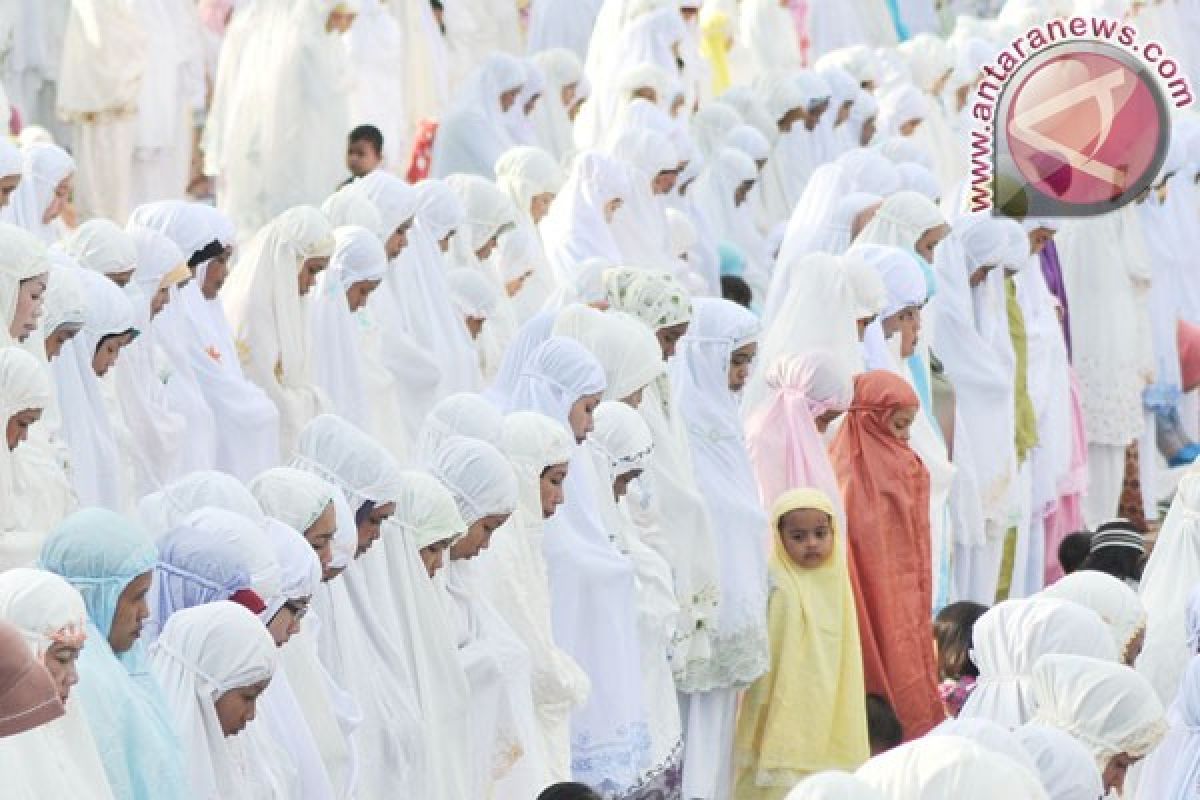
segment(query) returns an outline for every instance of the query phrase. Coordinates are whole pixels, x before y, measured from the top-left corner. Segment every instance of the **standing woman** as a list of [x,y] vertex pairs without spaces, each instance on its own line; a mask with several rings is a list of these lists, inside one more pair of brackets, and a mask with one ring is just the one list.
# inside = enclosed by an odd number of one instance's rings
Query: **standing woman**
[[45,246],[29,233],[15,226],[0,223],[0,346],[14,345],[27,339],[38,327],[37,320],[42,310],[43,296],[47,288],[47,277],[50,266]]
[[568,177],[539,226],[548,259],[558,284],[563,287],[572,286],[580,264],[590,258],[602,258],[615,265],[622,262],[621,252],[610,227],[630,188],[625,171],[619,162],[596,152],[585,152],[576,156],[570,168]]
[[16,793],[15,797],[70,797],[82,800],[110,800],[113,796],[98,751],[78,700],[71,702],[72,688],[80,681],[75,665],[87,638],[85,606],[80,593],[58,575],[40,570],[19,568],[0,572],[0,619],[18,629],[31,652],[53,677],[58,689],[58,697],[66,709],[66,716],[21,735],[0,738],[0,767],[4,772],[7,792],[13,791],[12,779],[16,777],[18,787],[24,787],[22,780],[28,780],[29,794]]
[[690,754],[684,770],[685,796],[692,798],[726,798],[733,776],[731,764],[738,692],[761,676],[769,666],[767,628],[767,527],[746,445],[738,405],[757,350],[760,323],[750,311],[727,300],[704,298],[693,302],[694,315],[686,335],[679,342],[679,357],[668,367],[678,412],[687,421],[695,478],[714,528],[720,569],[720,604],[714,643],[714,669],[709,690],[688,695],[684,711],[685,741]]
[[246,738],[237,738],[255,718],[256,703],[273,678],[278,658],[274,642],[261,621],[243,606],[227,601],[217,601],[178,611],[170,617],[150,655],[151,670],[163,688],[173,720],[181,734],[187,758],[190,779],[187,787],[196,798],[259,798],[265,787],[256,783],[256,759],[262,756],[249,748]]
[[20,182],[3,212],[3,219],[31,233],[48,245],[58,240],[65,234],[65,227],[60,217],[71,195],[76,162],[66,151],[56,145],[39,143],[30,145],[22,149],[23,162]]
[[115,797],[137,800],[189,799],[186,758],[157,680],[151,674],[139,636],[143,621],[150,615],[146,600],[158,554],[150,538],[132,522],[107,510],[91,508],[73,514],[52,533],[42,549],[39,566],[63,577],[81,592],[87,611],[87,640],[77,666],[85,679],[76,688]]
[[502,52],[495,52],[488,55],[461,85],[451,109],[440,121],[432,157],[432,177],[442,178],[455,173],[473,174],[489,179],[494,179],[494,165],[501,154],[517,143],[508,130],[510,121],[524,110],[517,105],[518,94],[526,80],[526,72],[519,59]]
[[315,284],[317,275],[327,267],[335,245],[331,228],[317,209],[303,205],[280,214],[254,237],[234,273],[225,297],[227,312],[244,374],[266,392],[280,412],[280,449],[286,453],[292,451],[301,428],[329,404],[314,379],[311,367],[312,348],[305,297]]
[[872,371],[856,376],[854,400],[830,450],[845,502],[851,570],[855,588],[867,692],[883,696],[895,710],[907,740],[919,738],[945,719],[938,690],[931,613],[933,607],[929,515],[929,473],[908,444],[912,421],[919,411],[919,399],[905,380],[891,371]]

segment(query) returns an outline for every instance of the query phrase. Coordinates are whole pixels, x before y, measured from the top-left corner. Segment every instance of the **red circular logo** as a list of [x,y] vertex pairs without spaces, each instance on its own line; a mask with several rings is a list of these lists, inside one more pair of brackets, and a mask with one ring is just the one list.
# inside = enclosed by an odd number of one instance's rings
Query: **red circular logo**
[[1132,191],[1138,191],[1153,179],[1166,133],[1160,121],[1159,100],[1151,81],[1125,54],[1068,49],[1033,66],[1011,90],[1011,99],[1003,120],[1009,155],[1028,188],[1067,206],[1113,203]]

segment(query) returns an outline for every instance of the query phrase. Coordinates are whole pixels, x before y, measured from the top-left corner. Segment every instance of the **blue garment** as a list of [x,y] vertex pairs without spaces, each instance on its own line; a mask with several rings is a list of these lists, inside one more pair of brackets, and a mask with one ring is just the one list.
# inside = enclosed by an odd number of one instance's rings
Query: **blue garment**
[[183,752],[160,689],[150,673],[140,641],[128,652],[116,655],[107,641],[120,595],[132,580],[154,569],[158,554],[150,537],[128,519],[105,509],[90,508],[78,512],[65,519],[44,543],[39,566],[64,578],[82,593],[88,615],[88,638],[77,663],[80,681],[74,691],[80,699],[115,797],[121,800],[189,800],[190,792]]
[[910,34],[903,20],[901,12],[898,6],[898,0],[887,0],[888,10],[899,42],[904,42],[910,38]]

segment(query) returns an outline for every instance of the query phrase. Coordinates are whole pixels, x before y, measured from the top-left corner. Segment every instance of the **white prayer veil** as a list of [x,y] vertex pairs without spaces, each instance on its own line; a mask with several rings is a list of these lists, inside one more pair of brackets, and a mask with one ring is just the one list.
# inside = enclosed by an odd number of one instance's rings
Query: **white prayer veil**
[[202,507],[216,507],[239,514],[261,525],[265,523],[264,514],[253,494],[237,479],[225,473],[214,471],[197,471],[183,477],[160,490],[142,497],[138,503],[137,516],[147,531],[156,538],[179,526],[188,515]]
[[571,166],[568,177],[539,226],[548,259],[559,285],[571,285],[579,264],[590,258],[603,258],[614,264],[622,262],[621,251],[606,220],[605,207],[611,200],[627,198],[631,190],[626,172],[616,160],[595,152],[585,152],[576,156]]
[[857,771],[856,776],[888,797],[909,800],[939,800],[950,797],[969,797],[981,800],[1007,800],[1018,797],[1029,800],[1047,800],[1047,795],[1034,775],[1012,759],[957,736],[923,738],[906,744],[872,759]]
[[562,424],[537,412],[511,413],[502,420],[502,450],[513,465],[518,485],[518,506],[508,524],[496,531],[487,552],[481,556],[480,587],[494,608],[529,650],[532,666],[531,686],[535,711],[543,736],[548,765],[556,780],[567,780],[570,775],[570,716],[573,709],[583,704],[590,690],[590,680],[571,656],[558,647],[552,632],[550,583],[542,550],[544,519],[540,488],[543,472],[550,467],[569,463],[574,447],[573,439]]
[[783,800],[886,800],[885,796],[879,791],[850,774],[837,772],[823,772],[809,777],[792,789]]
[[[572,86],[575,99],[581,98],[580,83],[583,78],[583,66],[578,55],[564,48],[554,48],[535,52],[532,57],[547,80],[545,93],[533,112],[533,121],[541,145],[561,163],[574,152],[573,124],[569,114],[570,108],[563,101],[564,90]],[[535,20],[538,8],[545,4],[539,3],[535,8]],[[573,8],[571,16],[576,16]]]
[[365,228],[373,233],[382,240],[386,240],[393,232],[384,228],[383,219],[375,203],[367,193],[359,181],[344,186],[329,196],[322,204],[320,209],[334,229],[346,226],[357,226]]
[[21,149],[7,137],[0,140],[0,177],[21,176],[23,167]]
[[910,191],[898,191],[886,198],[870,222],[854,240],[854,244],[868,244],[883,245],[913,250],[917,242],[926,231],[946,224],[946,220],[936,205],[920,194]]
[[[66,716],[19,734],[0,739],[0,763],[4,764],[6,784],[10,791],[15,784],[20,798],[69,797],[85,800],[110,800],[113,796],[105,770],[79,700],[73,697],[66,700]],[[0,619],[16,628],[40,664],[50,648],[59,643],[83,647],[87,630],[87,612],[79,591],[57,574],[37,569],[13,568],[0,572]]]
[[612,232],[626,263],[661,269],[677,268],[678,260],[672,251],[666,216],[666,204],[662,196],[654,192],[653,183],[658,173],[677,169],[679,157],[669,139],[665,136],[649,129],[631,129],[621,134],[612,145],[611,154],[622,161],[626,169],[629,187],[624,203],[614,216]]
[[183,610],[172,616],[150,654],[151,669],[161,686],[185,747],[193,792],[202,797],[245,797],[246,777],[242,772],[237,748],[245,743],[225,737],[214,704],[228,692],[270,681],[276,669],[278,657],[273,639],[259,620],[242,606],[222,600]]
[[443,399],[427,415],[420,431],[414,452],[414,463],[427,467],[432,464],[445,442],[454,435],[480,440],[497,447],[501,447],[504,418],[496,407],[479,395],[468,393],[458,393]]
[[728,385],[733,351],[759,339],[759,321],[749,310],[724,299],[700,298],[693,302],[693,317],[687,333],[680,341],[678,355],[668,366],[674,401],[687,426],[691,446],[694,475],[716,534],[721,595],[709,689],[747,686],[767,669],[769,659],[766,626],[768,529],[746,445],[740,417],[738,396]]
[[979,672],[979,680],[960,713],[960,720],[981,717],[1010,728],[1029,722],[1036,710],[1034,668],[1040,657],[1049,654],[1064,654],[1116,661],[1116,650],[1102,620],[1091,610],[1068,601],[1049,598],[1031,598],[1003,601],[981,616],[974,626],[971,657]]
[[[17,544],[25,537],[9,534],[19,531],[35,532],[29,523],[34,522],[36,501],[26,493],[37,493],[40,487],[20,485],[18,477],[18,463],[36,444],[29,442],[19,442],[16,448],[10,449],[6,440],[0,448],[0,494],[6,499],[0,514],[0,531],[4,531],[1,563],[5,566],[21,566],[34,560],[40,547],[40,537],[24,546]],[[12,417],[22,411],[33,410],[44,411],[50,405],[53,389],[45,368],[36,357],[17,347],[2,347],[0,351],[0,421],[7,425]]]
[[1033,761],[1050,800],[1097,800],[1104,792],[1100,773],[1088,749],[1071,735],[1058,729],[1032,723],[1021,726],[1014,731],[1014,735],[1026,750]]
[[739,188],[748,182],[757,182],[759,173],[754,162],[741,150],[726,146],[708,164],[688,193],[693,200],[700,217],[700,224],[710,230],[716,238],[734,244],[746,258],[745,279],[759,298],[765,296],[770,280],[771,258],[753,218],[748,198],[739,203],[736,198]]
[[227,600],[237,591],[251,587],[249,568],[243,551],[232,542],[219,538],[211,527],[181,526],[169,531],[155,542],[159,555],[154,571],[152,588],[148,600],[150,615],[143,627],[141,639],[151,645],[158,637],[166,621],[177,611],[206,603]]
[[496,184],[509,198],[517,209],[521,219],[532,225],[530,214],[530,202],[536,196],[542,194],[557,194],[566,180],[566,175],[559,163],[546,150],[532,146],[518,146],[506,151],[495,164]]
[[365,367],[361,353],[361,326],[357,312],[350,310],[347,292],[357,283],[383,281],[389,265],[383,244],[378,236],[367,228],[350,226],[335,229],[333,254],[328,267],[319,278],[310,310],[315,378],[338,413],[364,430],[373,430],[379,423],[373,417],[364,375]]
[[62,249],[82,267],[107,275],[130,272],[138,265],[138,253],[134,242],[128,233],[110,220],[99,218],[86,221],[62,241]]
[[526,80],[526,72],[519,60],[505,53],[495,52],[487,55],[459,89],[452,107],[440,121],[432,157],[431,176],[441,178],[457,173],[475,174],[491,180],[494,176],[493,167],[500,155],[515,144],[507,123],[513,116],[523,112],[515,100],[507,112],[501,105],[501,95],[520,89]]
[[907,309],[922,308],[930,292],[924,270],[918,264],[915,252],[900,247],[857,244],[848,251],[848,255],[862,259],[878,272],[886,291],[886,303],[876,318],[867,328],[863,342],[864,355],[867,369],[895,369],[896,355],[886,340],[896,336],[885,337],[883,330],[883,321]]
[[1135,640],[1146,631],[1147,618],[1145,610],[1137,594],[1122,581],[1105,573],[1089,570],[1080,570],[1062,578],[1057,582],[1043,590],[1042,595],[1071,601],[1094,611],[1108,625],[1119,659],[1124,663],[1130,663],[1131,647]]
[[1015,736],[1011,729],[986,719],[980,718],[959,719],[951,718],[938,725],[930,732],[929,736],[954,736],[969,740],[986,749],[1004,756],[1019,764],[1034,775],[1038,774],[1036,766],[1029,754]]
[[1113,662],[1076,655],[1046,655],[1039,659],[1033,670],[1033,686],[1037,709],[1033,722],[1062,730],[1072,735],[1089,749],[1098,769],[1102,772],[1114,756],[1124,753],[1136,759],[1148,754],[1157,746],[1166,732],[1165,713],[1149,683],[1132,669]]
[[730,145],[730,138],[734,130],[743,124],[740,114],[729,105],[723,102],[710,102],[702,106],[689,121],[689,131],[701,156],[705,161],[714,158],[722,148]]
[[[249,587],[257,593],[266,605],[266,609],[259,614],[264,624],[270,621],[287,600],[281,593],[281,572],[272,547],[266,539],[266,524],[240,514],[215,507],[204,507],[196,510],[186,516],[181,526],[196,529],[205,532],[213,542],[227,543],[238,551],[240,559],[248,575]],[[166,620],[168,614],[163,614],[162,621]]]
[[501,301],[501,297],[493,282],[478,271],[468,268],[457,268],[449,271],[446,277],[451,298],[461,317],[488,321]]
[[[881,201],[879,197],[863,192],[851,192],[849,171],[837,161],[820,165],[812,174],[788,220],[777,263],[818,251],[838,255],[849,246],[851,227],[855,216],[869,206]],[[856,205],[856,210],[849,212]]]
[[33,144],[22,148],[23,162],[21,173],[22,179],[3,212],[3,219],[29,232],[46,244],[52,243],[60,238],[61,224],[57,219],[48,223],[42,221],[60,183],[75,172],[75,161],[66,151],[54,144]]
[[47,273],[50,267],[45,246],[28,232],[12,225],[0,223],[0,345],[15,344],[15,340],[10,331],[10,327],[14,321],[22,281]]
[[892,163],[873,149],[862,147],[848,151],[838,158],[836,163],[846,169],[851,191],[868,192],[885,198],[900,190],[901,186],[899,174]]
[[249,488],[265,515],[276,518],[303,535],[325,511],[333,500],[335,489],[329,482],[310,472],[292,467],[275,467],[261,474],[250,483]]
[[1138,796],[1166,800],[1186,800],[1193,796],[1200,781],[1200,656],[1193,656],[1185,670],[1178,694],[1168,713],[1168,730],[1161,744],[1149,755],[1141,769],[1137,786]]
[[[787,219],[800,197],[802,189],[823,156],[820,137],[817,130],[809,131],[801,121],[796,121],[787,132],[781,131],[763,173],[762,197],[765,223],[772,225]],[[797,71],[774,73],[762,81],[759,92],[768,111],[776,125],[793,110],[809,110],[832,95],[830,88],[818,74],[810,69]]]
[[560,312],[554,324],[554,335],[572,338],[584,345],[603,367],[606,383],[602,399],[618,401],[625,399],[648,386],[665,372],[657,340],[640,321],[620,312],[601,312],[587,306],[571,305]]
[[300,428],[325,407],[327,401],[313,380],[310,361],[312,348],[305,298],[299,294],[297,280],[304,261],[309,258],[331,256],[334,243],[332,230],[322,214],[315,208],[300,205],[279,215],[255,235],[235,267],[225,290],[225,306],[245,376],[263,389],[280,410],[280,447],[286,453],[293,447]]

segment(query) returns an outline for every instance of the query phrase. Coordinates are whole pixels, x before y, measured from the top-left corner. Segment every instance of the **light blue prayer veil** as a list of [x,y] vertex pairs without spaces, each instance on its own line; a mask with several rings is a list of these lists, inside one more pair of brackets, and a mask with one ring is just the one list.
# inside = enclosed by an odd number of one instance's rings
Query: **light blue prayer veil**
[[182,747],[171,722],[160,688],[147,670],[143,646],[139,641],[128,653],[114,654],[107,640],[120,594],[132,580],[154,568],[158,554],[149,536],[133,522],[108,510],[92,508],[73,513],[52,532],[43,546],[39,566],[64,578],[82,594],[88,614],[88,638],[77,663],[80,681],[74,691],[80,699],[115,797],[124,800],[183,800],[190,797]]
[[251,588],[251,575],[243,552],[231,543],[215,537],[211,531],[192,526],[184,525],[169,532],[158,541],[159,557],[155,567],[150,599],[151,616],[146,622],[142,637],[148,645],[157,638],[170,616],[179,610],[230,598],[237,590]]

